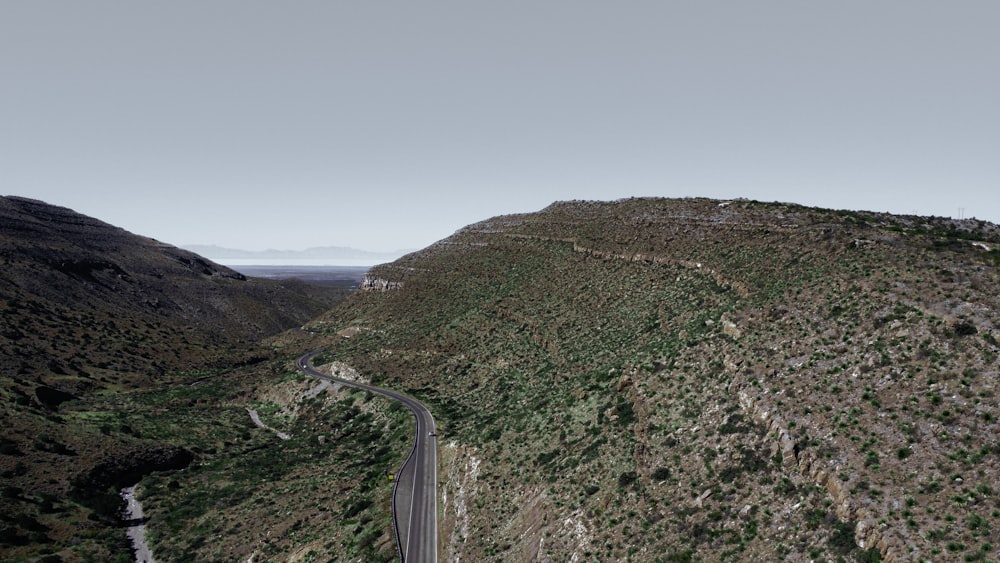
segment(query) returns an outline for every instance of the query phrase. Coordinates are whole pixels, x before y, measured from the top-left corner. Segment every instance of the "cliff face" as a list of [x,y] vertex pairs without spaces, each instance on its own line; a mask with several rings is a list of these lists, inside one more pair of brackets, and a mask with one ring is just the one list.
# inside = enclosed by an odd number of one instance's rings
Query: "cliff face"
[[[610,203],[565,202],[533,214],[500,217],[469,226],[443,242],[373,270],[370,277],[395,290],[360,292],[313,329],[330,333],[331,354],[384,384],[408,389],[429,403],[443,425],[445,553],[451,559],[561,560],[828,559],[880,556],[889,561],[995,558],[1000,536],[997,376],[1000,330],[1000,229],[987,222],[826,210],[743,201],[633,199]],[[358,329],[350,340],[332,335],[347,325]]]

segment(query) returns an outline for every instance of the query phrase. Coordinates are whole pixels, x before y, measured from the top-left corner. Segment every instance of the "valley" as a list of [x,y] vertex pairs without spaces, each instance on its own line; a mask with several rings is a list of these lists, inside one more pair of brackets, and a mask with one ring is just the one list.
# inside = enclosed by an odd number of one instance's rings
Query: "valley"
[[[137,483],[156,560],[396,560],[389,474],[402,466],[416,436],[437,440],[438,557],[443,561],[714,561],[719,560],[970,561],[1000,558],[1000,449],[997,445],[1000,229],[989,222],[824,209],[741,200],[635,198],[613,202],[562,201],[536,213],[501,216],[468,226],[434,245],[373,268],[347,292],[322,294],[324,285],[252,278],[145,239],[119,245],[168,259],[153,265],[105,249],[123,235],[59,210],[39,218],[38,204],[4,200],[8,215],[35,209],[18,230],[2,231],[3,287],[3,470],[5,502],[12,507],[0,530],[0,552],[12,560],[129,560],[131,554],[117,519],[117,486]],[[434,414],[435,437],[402,406],[365,391],[316,380],[300,373],[298,357],[322,349],[311,364],[325,375],[399,391],[417,399]],[[100,232],[99,243],[59,242],[66,223]],[[248,408],[271,430],[256,427]]]
[[[247,556],[289,550],[285,540],[270,542],[268,531],[233,534],[230,542],[206,542],[206,520],[223,511],[282,530],[296,524],[288,511],[266,518],[249,518],[231,506],[247,499],[273,508],[275,498],[292,497],[290,504],[307,501],[280,489],[296,481],[286,464],[294,462],[303,482],[318,483],[317,466],[346,451],[353,461],[390,456],[395,450],[367,451],[370,435],[383,436],[388,413],[367,407],[367,399],[347,393],[325,393],[317,400],[302,391],[269,399],[284,377],[299,378],[278,345],[267,340],[314,317],[348,295],[351,283],[311,284],[299,280],[250,278],[191,253],[40,201],[0,197],[0,424],[4,426],[0,463],[5,508],[0,518],[0,559],[34,561],[130,560],[132,556],[121,522],[119,489],[136,484],[149,521],[147,532],[158,561],[222,558],[248,548]],[[326,408],[336,412],[330,438],[342,438],[331,447],[311,433],[284,445],[271,433],[254,427],[246,408],[256,409],[265,422],[276,428],[311,420]],[[352,500],[337,494],[318,514],[351,510],[373,522],[367,542],[382,542],[390,558],[394,551],[381,506],[366,498],[354,509],[340,504]],[[346,480],[364,480],[365,466],[336,472]],[[309,413],[292,420],[277,400],[297,414]],[[283,476],[269,488],[259,480]],[[244,509],[253,515],[262,510],[255,506]],[[211,546],[216,556],[198,552]],[[383,474],[369,485],[383,484]]]

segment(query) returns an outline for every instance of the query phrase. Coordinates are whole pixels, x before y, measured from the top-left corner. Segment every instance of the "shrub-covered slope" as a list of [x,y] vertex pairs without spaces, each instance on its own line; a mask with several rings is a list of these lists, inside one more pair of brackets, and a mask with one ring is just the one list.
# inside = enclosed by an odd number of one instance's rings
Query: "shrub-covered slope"
[[[256,364],[275,355],[273,349],[259,344],[264,337],[294,327],[326,310],[339,290],[285,282],[250,279],[189,252],[131,233],[66,209],[23,198],[5,197],[0,198],[0,428],[0,481],[3,509],[0,518],[0,560],[29,560],[44,552],[95,560],[106,559],[124,546],[124,535],[115,521],[118,504],[114,489],[150,471],[176,469],[213,452],[192,450],[194,435],[208,430],[175,426],[176,409],[192,406],[169,403],[168,390],[239,366]],[[145,389],[164,404],[143,404],[126,398]],[[238,395],[242,382],[237,378],[227,391]],[[236,446],[221,453],[228,455],[241,450]]]
[[[217,349],[258,339],[293,326],[325,310],[328,304],[305,295],[306,291],[294,284],[249,278],[185,250],[134,234],[67,209],[24,198],[0,197],[0,355],[0,375],[47,383],[57,380],[68,392],[118,381],[132,371],[147,375],[177,364],[185,344],[195,344],[204,349]],[[188,358],[190,364],[204,362],[204,357]]]
[[997,441],[998,274],[1000,230],[986,222],[834,211],[743,201],[633,199],[610,203],[565,202],[533,214],[500,217],[469,226],[443,242],[374,270],[365,290],[310,326],[313,332],[330,334],[327,359],[346,361],[378,383],[409,390],[429,403],[441,423],[443,555],[454,560],[609,560],[825,559],[950,560],[997,559],[1000,546],[1000,446]]

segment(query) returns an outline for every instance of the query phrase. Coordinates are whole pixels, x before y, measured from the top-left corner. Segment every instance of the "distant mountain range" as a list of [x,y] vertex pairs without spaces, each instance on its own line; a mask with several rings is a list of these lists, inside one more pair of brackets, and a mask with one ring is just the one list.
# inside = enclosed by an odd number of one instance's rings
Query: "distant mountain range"
[[399,250],[391,252],[376,252],[347,247],[331,246],[314,247],[303,250],[279,250],[271,249],[260,251],[252,251],[222,247],[215,245],[186,245],[184,248],[215,261],[228,264],[283,264],[291,262],[330,265],[372,265],[393,261],[413,250]]

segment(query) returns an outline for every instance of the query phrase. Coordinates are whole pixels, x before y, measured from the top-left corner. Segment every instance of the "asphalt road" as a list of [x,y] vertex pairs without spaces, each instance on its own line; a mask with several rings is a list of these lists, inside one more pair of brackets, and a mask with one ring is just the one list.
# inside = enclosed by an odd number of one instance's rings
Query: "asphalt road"
[[311,358],[320,352],[316,351],[300,357],[297,361],[298,368],[310,376],[369,391],[401,402],[415,415],[416,431],[413,449],[397,475],[394,487],[392,506],[395,531],[400,554],[403,561],[409,563],[433,563],[437,561],[437,443],[435,422],[429,410],[421,403],[413,398],[398,392],[323,374],[310,366]]

